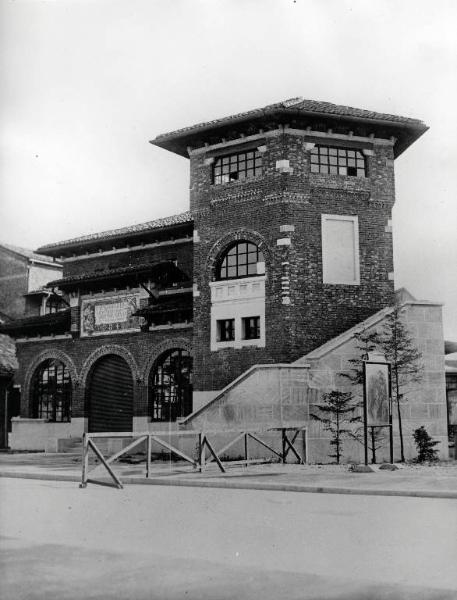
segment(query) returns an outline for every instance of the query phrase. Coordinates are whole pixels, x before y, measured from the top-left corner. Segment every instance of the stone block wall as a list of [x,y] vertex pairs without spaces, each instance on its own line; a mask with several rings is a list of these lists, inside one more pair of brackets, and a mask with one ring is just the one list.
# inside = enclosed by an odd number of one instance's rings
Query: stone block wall
[[307,384],[308,368],[304,365],[257,365],[249,370],[224,390],[198,413],[198,411],[184,421],[185,429],[208,430],[241,430],[252,429],[263,430],[274,427],[305,426],[309,420],[308,409],[310,402],[310,392]]
[[[441,459],[448,459],[448,447],[444,363],[444,344],[442,326],[441,305],[418,302],[408,302],[403,305],[402,317],[407,325],[415,345],[422,354],[422,380],[405,388],[405,399],[401,404],[401,409],[406,459],[413,459],[417,454],[412,434],[415,429],[423,425],[432,437],[440,441],[438,447]],[[353,336],[353,332],[365,330],[369,331],[380,330],[388,308],[337,338],[305,356],[297,362],[310,364],[309,386],[320,390],[321,394],[335,389],[356,391],[361,399],[363,394],[361,387],[355,388],[340,374],[351,370],[350,359],[357,358],[359,354]],[[326,462],[329,451],[328,438],[319,422],[310,421],[308,437],[310,449],[310,461],[315,462]],[[349,440],[344,443],[345,461],[363,461],[363,447],[356,442]],[[397,412],[393,406],[394,458],[399,459],[399,442]],[[387,431],[383,448],[377,451],[378,462],[390,459]]]

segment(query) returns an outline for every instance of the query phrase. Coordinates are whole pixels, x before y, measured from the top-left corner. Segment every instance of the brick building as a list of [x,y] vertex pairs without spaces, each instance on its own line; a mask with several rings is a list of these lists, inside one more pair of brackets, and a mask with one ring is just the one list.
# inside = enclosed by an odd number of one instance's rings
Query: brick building
[[[48,256],[38,254],[28,249],[1,243],[0,248],[0,325],[8,323],[13,319],[22,317],[26,315],[37,315],[51,311],[51,306],[61,302],[61,298],[50,289],[45,289],[45,284],[61,276],[62,266],[59,262]],[[8,433],[11,429],[11,418],[19,414],[19,400],[17,390],[13,385],[13,378],[17,366],[15,354],[15,344],[10,337],[0,334],[0,448],[8,447]]]
[[36,253],[31,250],[7,244],[0,243],[0,312],[10,318],[17,318],[29,314],[39,314],[42,309],[52,295],[52,290],[43,288],[47,283],[60,277],[62,270],[62,266],[59,262],[48,256]]
[[[190,211],[181,215],[44,246],[38,252],[63,262],[63,278],[53,283],[69,304],[50,317],[31,317],[4,327],[18,340],[23,415],[14,424],[11,446],[58,449],[85,431],[146,431],[179,421],[183,427],[265,427],[298,422],[307,427],[308,457],[322,461],[328,441],[317,425],[310,422],[309,410],[323,392],[336,386],[349,355],[353,332],[379,325],[394,301],[394,285],[391,214],[394,203],[394,160],[428,129],[418,120],[298,98],[159,136],[150,143],[190,159]],[[443,455],[447,452],[441,307],[407,299],[403,310],[426,357],[427,390],[406,409],[406,422],[424,421],[443,442]]]

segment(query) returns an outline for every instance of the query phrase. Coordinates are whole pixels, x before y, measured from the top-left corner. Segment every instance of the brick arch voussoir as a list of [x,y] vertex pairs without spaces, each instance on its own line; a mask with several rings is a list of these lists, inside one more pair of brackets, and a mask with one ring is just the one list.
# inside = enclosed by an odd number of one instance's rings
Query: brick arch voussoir
[[233,243],[240,240],[244,240],[255,243],[263,253],[265,259],[267,273],[269,265],[271,262],[271,253],[267,242],[263,236],[256,231],[245,228],[241,228],[228,233],[219,239],[212,247],[208,254],[206,265],[206,272],[210,274],[211,280],[215,280],[217,262],[220,255]]
[[41,352],[31,362],[27,370],[24,382],[24,396],[27,400],[29,407],[32,401],[31,396],[31,387],[33,376],[40,364],[47,360],[52,359],[61,361],[69,370],[73,391],[79,384],[79,380],[77,371],[74,363],[70,356],[61,350],[55,349],[49,349]]
[[79,380],[82,386],[87,387],[88,378],[91,371],[96,362],[101,358],[106,355],[114,354],[119,356],[125,360],[129,366],[131,370],[134,385],[136,385],[140,382],[141,376],[137,363],[131,352],[122,346],[114,344],[106,345],[101,346],[91,353],[85,361],[82,367]]
[[148,384],[149,375],[151,370],[158,359],[164,352],[177,348],[183,349],[192,354],[192,344],[189,339],[182,337],[177,337],[163,341],[153,348],[151,353],[148,358],[142,372],[142,380],[145,386]]

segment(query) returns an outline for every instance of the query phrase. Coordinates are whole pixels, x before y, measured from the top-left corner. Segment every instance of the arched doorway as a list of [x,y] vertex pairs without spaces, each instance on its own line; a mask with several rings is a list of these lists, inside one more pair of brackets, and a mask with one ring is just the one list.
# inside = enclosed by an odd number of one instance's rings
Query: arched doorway
[[192,385],[191,381],[192,369],[192,358],[187,350],[176,348],[167,351],[159,357],[151,370],[148,383],[149,401],[149,408],[152,421],[165,422],[173,422],[178,418],[188,416],[192,411]]
[[115,354],[110,354],[99,358],[92,368],[89,378],[87,390],[89,414],[88,432],[101,432],[132,431],[133,425],[133,380],[130,368],[126,361],[121,357]]

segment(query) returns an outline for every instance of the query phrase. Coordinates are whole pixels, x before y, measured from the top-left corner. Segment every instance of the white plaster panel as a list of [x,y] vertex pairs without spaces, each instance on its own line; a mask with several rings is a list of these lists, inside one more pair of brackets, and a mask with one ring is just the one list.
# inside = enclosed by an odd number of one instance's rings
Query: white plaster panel
[[346,216],[322,214],[322,249],[323,271],[323,283],[332,284],[358,285],[360,281],[359,250],[358,227],[358,220],[357,216]]
[[52,423],[42,419],[29,419],[17,417],[12,419],[12,431],[9,435],[9,444],[11,449],[16,450],[39,450],[43,451],[51,446],[51,440],[56,440],[56,449],[58,438],[71,438],[71,427],[70,423]]
[[47,268],[41,265],[32,265],[29,267],[28,288],[28,292],[39,289],[43,287],[51,281],[59,279],[62,277],[62,268]]
[[[265,276],[257,276],[257,277],[215,282],[210,283],[212,303],[211,310],[211,350],[215,351],[224,348],[240,348],[244,346],[250,346],[265,347]],[[249,340],[242,339],[242,319],[248,317],[256,317],[260,317],[260,338]],[[229,341],[217,341],[217,320],[235,319],[235,340]]]

